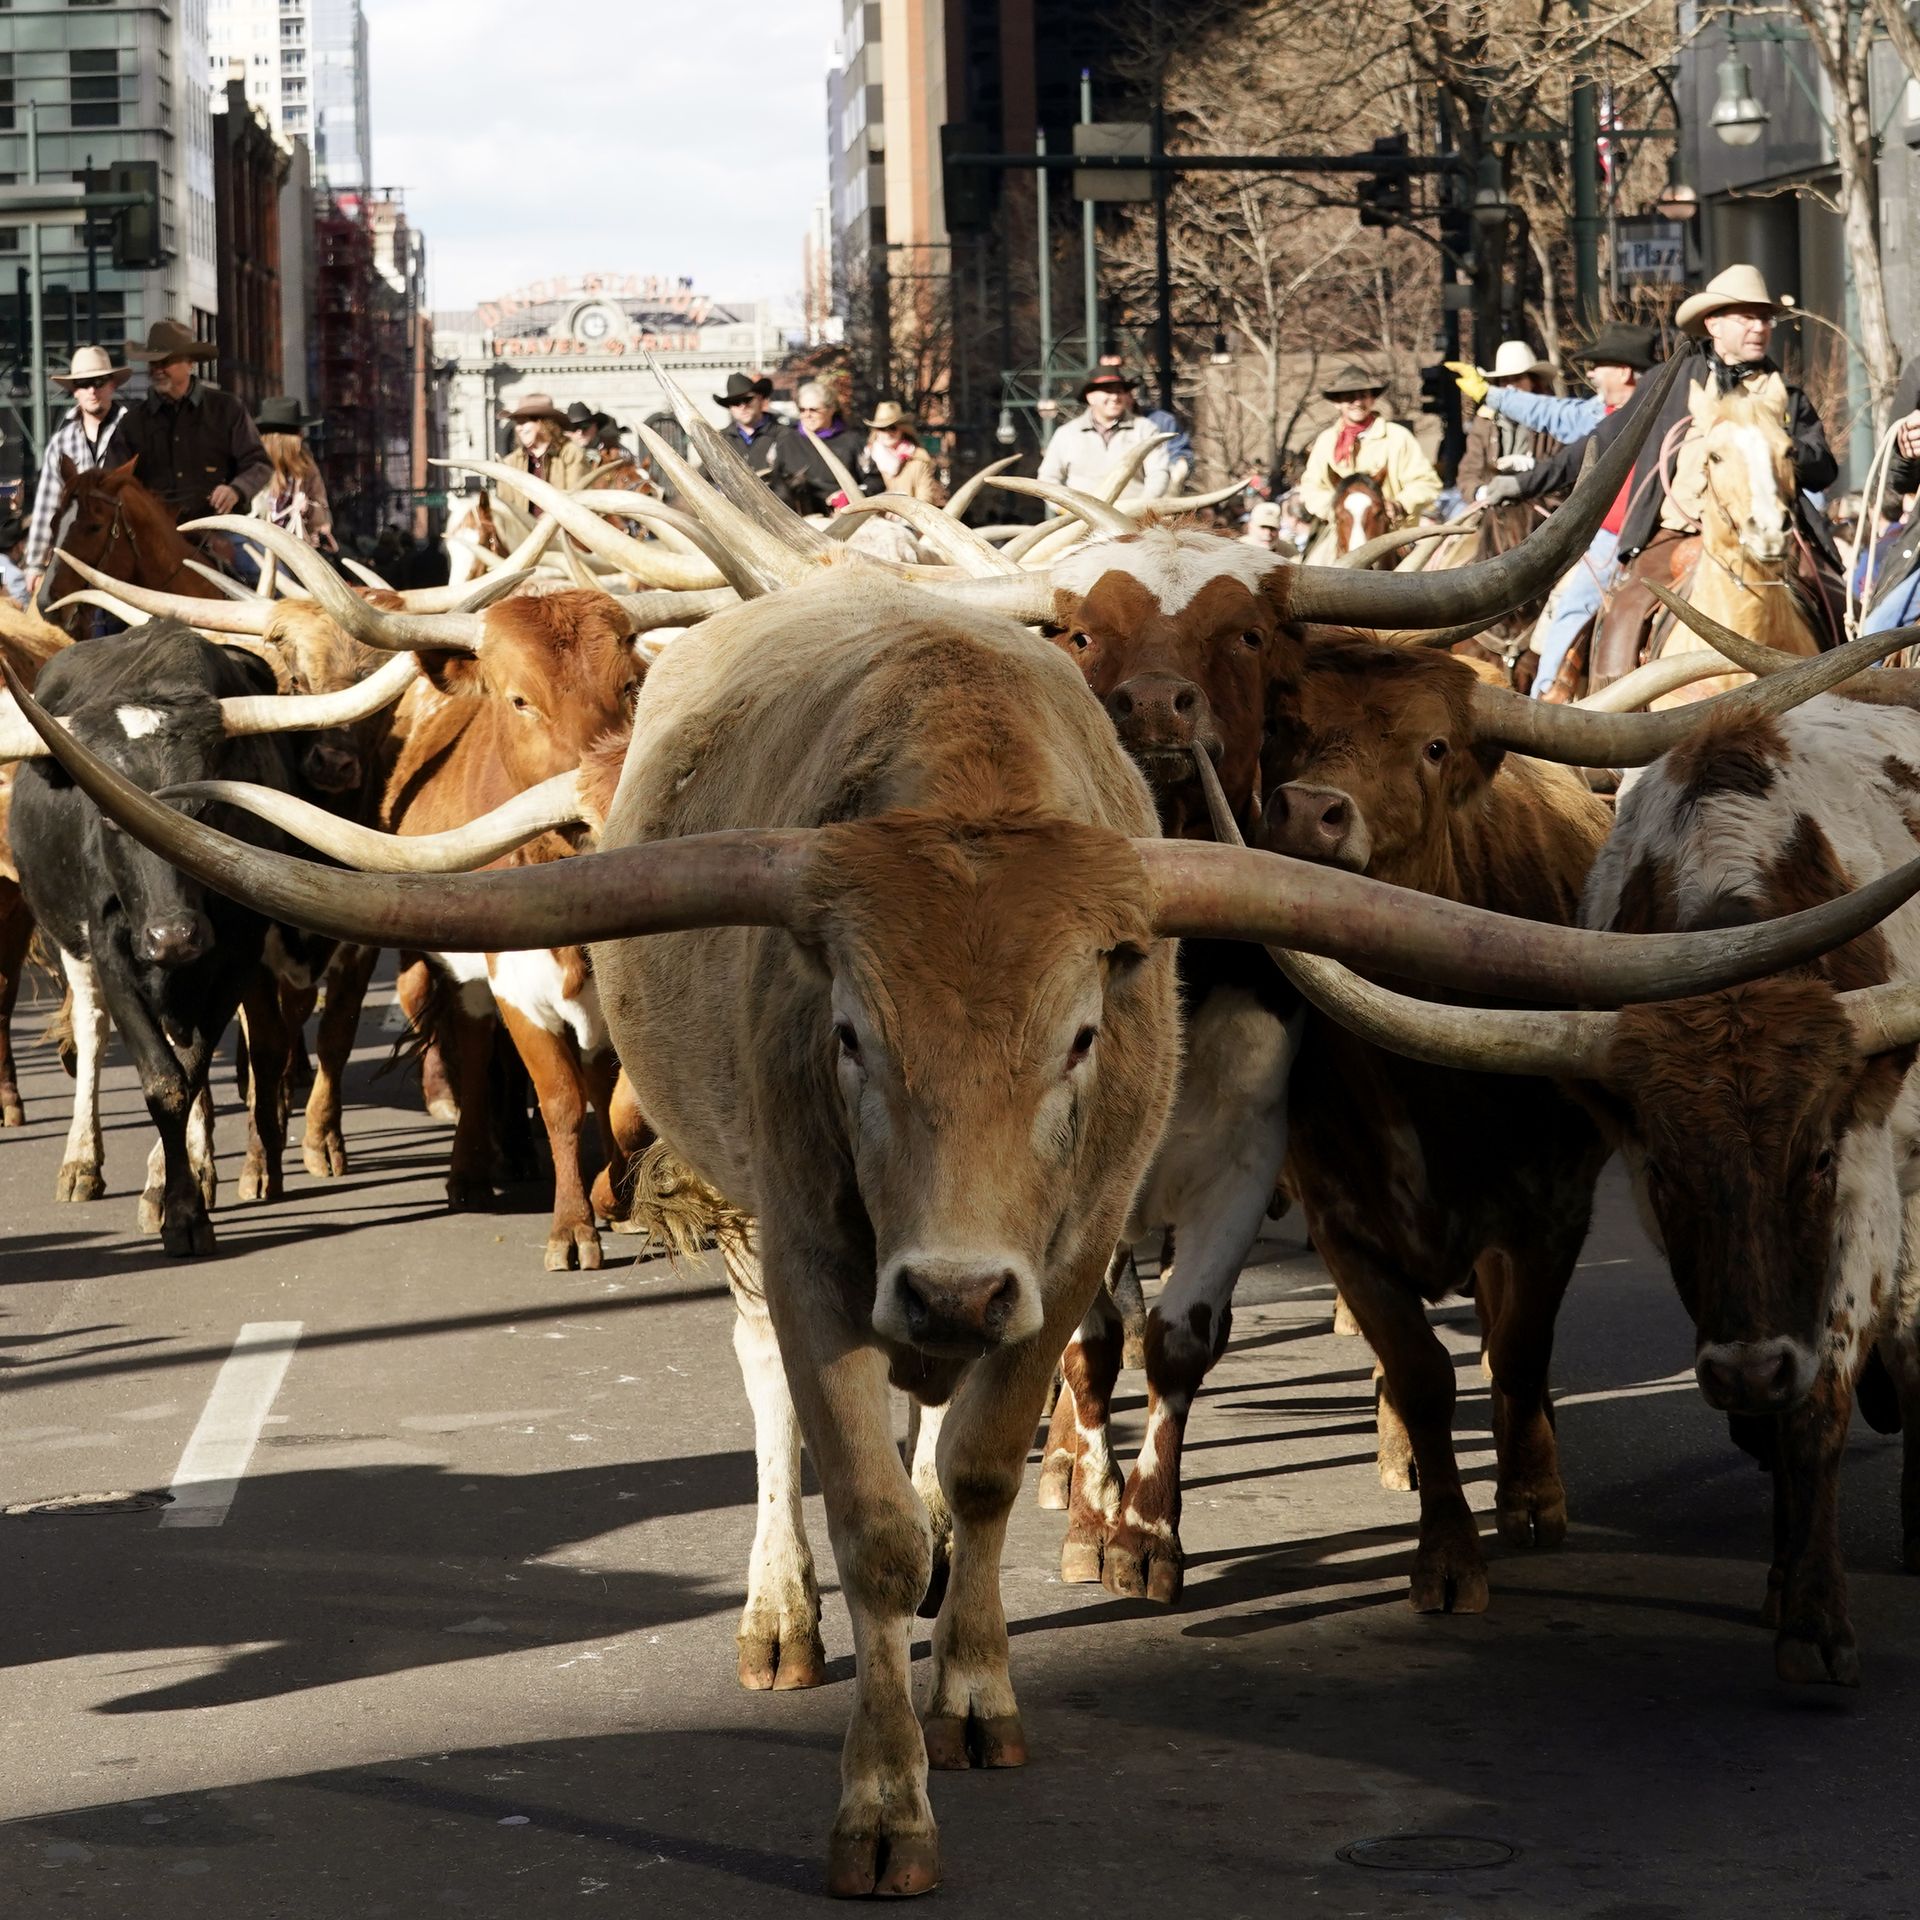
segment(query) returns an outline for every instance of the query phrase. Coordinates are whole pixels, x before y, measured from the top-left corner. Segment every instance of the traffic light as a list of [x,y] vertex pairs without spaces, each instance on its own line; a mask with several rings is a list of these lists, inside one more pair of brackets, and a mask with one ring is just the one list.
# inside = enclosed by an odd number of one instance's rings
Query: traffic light
[[982,232],[991,225],[998,194],[999,175],[994,169],[953,164],[959,156],[985,154],[994,151],[991,129],[967,123],[947,123],[940,128],[946,225],[949,234]]
[[1419,411],[1445,417],[1450,414],[1458,396],[1457,382],[1444,363],[1423,367],[1419,371],[1421,394]]
[[[1402,224],[1412,213],[1411,176],[1405,170],[1394,169],[1380,174],[1362,177],[1358,196],[1359,219],[1362,226],[1389,227]],[[1409,138],[1404,132],[1374,139],[1371,150],[1377,157],[1405,158],[1409,151]]]
[[158,161],[113,162],[109,169],[109,190],[118,193],[143,193],[151,197],[143,204],[122,208],[113,216],[112,259],[115,269],[126,271],[147,271],[166,265],[159,200],[160,170]]

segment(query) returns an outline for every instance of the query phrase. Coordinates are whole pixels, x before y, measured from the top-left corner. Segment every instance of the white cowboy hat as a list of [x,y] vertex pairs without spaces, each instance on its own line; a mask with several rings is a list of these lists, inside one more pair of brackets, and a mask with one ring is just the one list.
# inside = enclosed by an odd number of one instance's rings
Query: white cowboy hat
[[1481,369],[1482,377],[1490,381],[1515,378],[1533,373],[1551,371],[1550,364],[1537,358],[1532,348],[1523,341],[1502,341],[1498,347],[1492,368]]
[[1708,315],[1734,307],[1763,307],[1777,313],[1793,306],[1791,299],[1784,296],[1777,299],[1770,293],[1763,274],[1756,266],[1742,263],[1728,268],[1708,282],[1705,287],[1682,302],[1675,315],[1675,325],[1679,330],[1698,336]]
[[51,376],[53,382],[71,392],[76,384],[82,380],[125,379],[130,370],[125,364],[115,364],[110,353],[101,346],[83,346],[73,353],[68,374]]

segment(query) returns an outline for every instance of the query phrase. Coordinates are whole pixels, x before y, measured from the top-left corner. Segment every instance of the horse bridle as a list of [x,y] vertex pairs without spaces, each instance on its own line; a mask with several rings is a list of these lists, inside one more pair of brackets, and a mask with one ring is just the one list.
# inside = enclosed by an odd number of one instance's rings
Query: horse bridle
[[[113,574],[106,562],[117,541],[124,536],[134,563],[134,577],[136,581],[143,563],[136,535],[127,517],[124,499],[116,497],[106,540],[98,557],[92,564],[102,573]],[[155,590],[166,591],[185,569],[188,563],[182,558],[164,579],[151,583]]]

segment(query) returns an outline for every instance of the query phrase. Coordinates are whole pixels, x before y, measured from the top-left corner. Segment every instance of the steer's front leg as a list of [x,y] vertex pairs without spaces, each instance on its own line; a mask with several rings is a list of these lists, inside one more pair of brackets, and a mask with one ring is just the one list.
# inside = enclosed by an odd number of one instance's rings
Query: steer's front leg
[[1785,1536],[1779,1629],[1775,1649],[1777,1675],[1785,1681],[1860,1685],[1859,1657],[1849,1618],[1838,1523],[1838,1473],[1852,1408],[1852,1385],[1830,1364],[1823,1369],[1806,1401],[1780,1417],[1775,1474],[1784,1499]]
[[[855,1700],[842,1756],[842,1793],[829,1844],[828,1891],[839,1896],[928,1892],[939,1880],[937,1833],[926,1791],[927,1755],[910,1693],[910,1639],[913,1617],[928,1584],[932,1556],[927,1519],[893,1438],[887,1362],[853,1322],[848,1303],[871,1291],[870,1274],[856,1278],[826,1265],[819,1251],[784,1247],[763,1217],[762,1258],[767,1300],[805,1441],[816,1463],[840,1580],[851,1619],[856,1657]],[[1040,1397],[1036,1391],[1019,1451],[1023,1454]]]

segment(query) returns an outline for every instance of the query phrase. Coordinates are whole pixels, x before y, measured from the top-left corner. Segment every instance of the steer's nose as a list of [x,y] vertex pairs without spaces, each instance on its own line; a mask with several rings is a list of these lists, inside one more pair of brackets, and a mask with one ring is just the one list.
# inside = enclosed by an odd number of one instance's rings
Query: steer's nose
[[1816,1370],[1815,1357],[1803,1343],[1785,1336],[1761,1340],[1717,1342],[1702,1346],[1696,1356],[1696,1374],[1703,1393],[1711,1405],[1725,1412],[1772,1415],[1796,1405],[1811,1390]]
[[978,1264],[918,1258],[901,1265],[895,1273],[895,1292],[906,1337],[915,1345],[936,1352],[978,1352],[1006,1340],[1021,1300],[1020,1276],[1013,1266],[987,1262]]
[[1262,839],[1267,849],[1305,859],[1340,862],[1352,855],[1359,830],[1358,814],[1349,795],[1339,791],[1289,783],[1276,789],[1266,804]]
[[362,765],[359,753],[350,747],[317,740],[302,756],[302,772],[308,785],[317,791],[331,794],[350,793],[359,786],[362,778]]
[[183,911],[156,918],[142,927],[135,943],[139,958],[146,963],[169,969],[184,967],[201,958],[213,945],[212,929],[205,916],[196,911]]
[[1207,702],[1200,688],[1189,680],[1170,673],[1144,673],[1118,686],[1107,697],[1106,706],[1122,739],[1131,749],[1160,747],[1185,748],[1192,745],[1207,714]]

